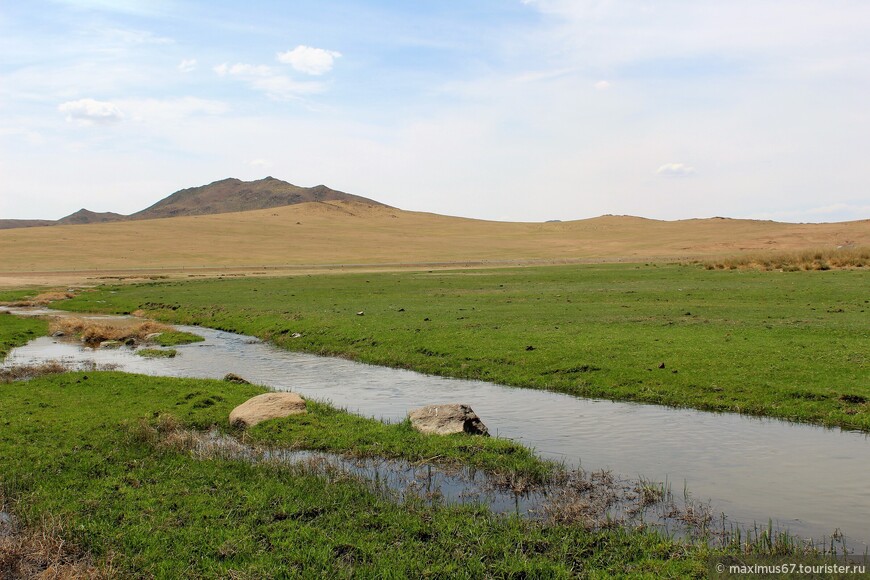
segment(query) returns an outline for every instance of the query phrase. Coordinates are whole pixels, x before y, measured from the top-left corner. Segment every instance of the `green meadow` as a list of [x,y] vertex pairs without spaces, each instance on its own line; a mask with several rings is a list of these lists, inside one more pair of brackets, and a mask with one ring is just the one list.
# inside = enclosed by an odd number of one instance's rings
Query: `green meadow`
[[864,269],[786,272],[706,270],[696,265],[617,265],[305,276],[265,279],[222,279],[99,288],[54,305],[68,310],[125,313],[137,311],[166,322],[201,325],[258,336],[287,349],[341,356],[373,364],[412,369],[433,374],[489,381],[515,386],[551,390],[577,395],[765,416],[870,431],[870,272]]
[[[198,456],[169,442],[178,431],[201,433],[213,428],[259,445],[328,451],[355,457],[383,457],[471,467],[509,478],[541,482],[559,468],[515,443],[497,438],[419,435],[407,422],[387,424],[309,401],[307,415],[266,422],[243,434],[228,424],[229,410],[264,388],[221,381],[160,378],[99,371],[50,374],[26,381],[0,383],[0,508],[16,516],[22,541],[0,543],[0,574],[24,565],[109,577],[201,578],[320,577],[705,577],[711,560],[740,551],[796,555],[797,546],[765,536],[746,546],[717,550],[644,531],[494,515],[484,508],[397,500],[352,477],[295,466]],[[868,274],[861,270],[814,272],[709,271],[698,267],[611,265],[470,271],[303,276],[277,279],[223,279],[97,288],[54,305],[77,312],[137,312],[168,322],[205,325],[260,336],[287,348],[436,373],[590,396],[765,415],[868,430]],[[0,314],[0,354],[48,331],[47,322]]]
[[[0,401],[4,414],[0,438],[0,508],[16,515],[24,540],[7,544],[0,539],[0,576],[14,576],[23,566],[38,572],[49,570],[62,577],[153,578],[377,577],[650,577],[704,577],[709,548],[683,544],[651,532],[620,529],[589,530],[582,525],[554,524],[493,515],[485,507],[433,505],[414,499],[398,501],[349,476],[320,474],[304,467],[195,456],[160,439],[165,426],[201,431],[214,427],[238,436],[226,422],[230,409],[264,389],[219,381],[157,378],[111,372],[71,372],[0,385]],[[320,404],[309,404],[309,415],[268,422],[255,427],[249,437],[260,443],[348,452],[356,457],[377,454],[370,447],[381,445],[384,455],[414,459],[439,455],[451,462],[531,474],[548,472],[553,466],[536,459],[529,451],[507,441],[475,436],[426,437],[410,430],[406,423],[390,425],[355,417]]]

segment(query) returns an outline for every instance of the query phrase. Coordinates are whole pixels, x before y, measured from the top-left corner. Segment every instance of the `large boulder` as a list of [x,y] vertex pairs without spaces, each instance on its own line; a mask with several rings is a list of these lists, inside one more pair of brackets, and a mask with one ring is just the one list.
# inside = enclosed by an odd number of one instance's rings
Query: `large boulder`
[[455,404],[430,405],[419,409],[413,410],[409,413],[409,418],[413,427],[422,433],[444,435],[459,433],[464,433],[488,436],[490,432],[473,410],[467,405],[453,403]]
[[304,399],[296,393],[282,392],[271,392],[256,396],[252,398],[233,409],[229,416],[229,420],[232,425],[247,428],[269,419],[286,417],[291,415],[307,413]]

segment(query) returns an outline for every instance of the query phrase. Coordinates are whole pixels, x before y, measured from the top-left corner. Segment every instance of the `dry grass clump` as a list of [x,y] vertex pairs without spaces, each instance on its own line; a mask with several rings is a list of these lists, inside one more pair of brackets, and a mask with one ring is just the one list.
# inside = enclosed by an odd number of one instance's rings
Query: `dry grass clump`
[[151,321],[140,322],[132,324],[114,324],[103,321],[85,319],[72,317],[68,318],[64,317],[53,320],[50,326],[51,333],[60,332],[69,335],[79,336],[83,342],[89,345],[95,345],[107,340],[122,341],[132,339],[142,341],[150,334],[167,332],[172,331],[171,327]]
[[110,562],[102,571],[94,565],[92,557],[68,541],[69,535],[63,521],[57,518],[44,517],[38,525],[22,528],[12,513],[12,507],[0,485],[0,511],[4,516],[0,523],[0,578],[31,578],[77,580],[110,578],[115,576]]
[[859,268],[870,267],[870,248],[844,247],[844,248],[763,254],[749,254],[709,261],[703,263],[707,270],[723,270],[752,269],[768,271],[802,271]]
[[113,576],[96,568],[92,562],[90,557],[65,541],[63,526],[55,521],[44,521],[37,529],[19,531],[4,537],[0,535],[0,578],[26,578],[82,580],[98,578],[109,578]]
[[15,307],[39,307],[49,305],[51,302],[73,298],[75,294],[68,291],[64,292],[54,291],[50,291],[41,293],[31,298],[5,303],[5,305]]
[[73,371],[109,371],[118,369],[118,365],[111,363],[105,363],[97,364],[91,361],[80,364],[68,363],[56,360],[52,360],[40,364],[30,365],[19,365],[0,368],[0,384],[5,383],[22,380],[27,380],[53,374],[58,374]]
[[18,380],[26,380],[42,376],[67,372],[70,368],[66,365],[58,361],[50,361],[37,365],[28,365],[14,366],[6,368],[0,368],[0,383],[6,383]]

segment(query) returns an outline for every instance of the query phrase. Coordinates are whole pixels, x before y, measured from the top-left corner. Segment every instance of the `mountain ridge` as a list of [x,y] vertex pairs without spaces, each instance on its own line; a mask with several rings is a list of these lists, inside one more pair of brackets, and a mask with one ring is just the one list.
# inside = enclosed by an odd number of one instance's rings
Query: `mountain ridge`
[[227,178],[204,185],[179,190],[144,209],[129,215],[125,215],[112,212],[94,212],[84,208],[57,220],[0,220],[0,229],[7,229],[61,225],[74,225],[155,219],[200,215],[208,215],[265,209],[316,201],[352,201],[369,205],[387,207],[386,205],[371,199],[339,191],[322,184],[311,187],[298,186],[270,176],[259,180],[245,181],[235,178]]

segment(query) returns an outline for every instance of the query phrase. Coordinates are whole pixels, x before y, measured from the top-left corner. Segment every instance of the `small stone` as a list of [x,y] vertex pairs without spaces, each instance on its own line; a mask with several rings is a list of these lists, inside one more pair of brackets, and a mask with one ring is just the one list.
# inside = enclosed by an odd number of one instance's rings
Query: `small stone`
[[229,373],[224,376],[223,380],[227,382],[238,384],[250,384],[250,382],[240,376],[233,373]]
[[360,311],[355,314],[358,316],[364,316],[364,311]]
[[118,348],[123,344],[119,341],[115,340],[104,341],[100,342],[98,348],[103,349],[109,349]]

